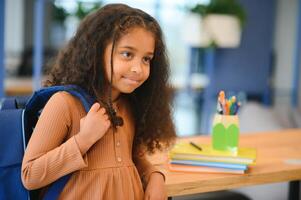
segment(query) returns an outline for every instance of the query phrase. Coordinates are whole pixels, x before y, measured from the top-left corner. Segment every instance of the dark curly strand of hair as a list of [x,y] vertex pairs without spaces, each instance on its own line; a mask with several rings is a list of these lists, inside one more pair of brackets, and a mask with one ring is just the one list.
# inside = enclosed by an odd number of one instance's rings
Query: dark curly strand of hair
[[[126,94],[129,103],[134,116],[135,124],[134,151],[144,149],[151,153],[157,149],[162,150],[172,144],[175,138],[175,131],[171,116],[170,97],[167,83],[169,74],[169,66],[162,32],[160,27],[155,19],[143,11],[121,4],[109,4],[89,15],[81,22],[75,35],[64,49],[60,51],[49,74],[49,78],[44,85],[47,86],[74,84],[79,86],[86,90],[89,94],[95,96],[100,103],[106,108],[112,119],[112,115],[116,115],[112,107],[111,96],[108,103],[106,94],[107,88],[111,87],[110,81],[106,79],[104,69],[104,56],[105,48],[111,43],[115,44],[124,35],[132,28],[141,27],[152,33],[155,39],[155,47],[154,56],[151,62],[151,69],[149,77],[140,87],[130,94]],[[111,70],[113,70],[113,63],[111,63]]]
[[113,55],[115,47],[116,39],[114,35],[112,41],[112,46],[110,62],[110,68],[111,72],[110,79],[109,99],[108,107],[109,115],[111,119],[113,127],[116,131],[116,127],[118,126],[122,126],[123,124],[123,119],[119,116],[117,116],[117,112],[116,111],[113,107],[112,98],[112,91],[113,73],[114,73],[113,66]]

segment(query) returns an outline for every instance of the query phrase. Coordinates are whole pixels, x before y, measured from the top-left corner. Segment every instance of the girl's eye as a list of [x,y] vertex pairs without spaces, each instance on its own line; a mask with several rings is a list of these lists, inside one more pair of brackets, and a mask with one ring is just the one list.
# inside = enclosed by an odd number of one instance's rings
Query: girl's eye
[[151,57],[144,57],[143,60],[144,63],[149,64],[150,64],[150,63],[152,59]]
[[128,52],[122,52],[121,55],[125,58],[131,58],[132,57],[132,53]]

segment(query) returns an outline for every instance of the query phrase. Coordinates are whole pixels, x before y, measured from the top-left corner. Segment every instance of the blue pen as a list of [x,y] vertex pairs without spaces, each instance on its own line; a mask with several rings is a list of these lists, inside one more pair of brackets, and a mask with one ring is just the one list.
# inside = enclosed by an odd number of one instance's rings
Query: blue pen
[[239,101],[238,103],[236,103],[234,114],[235,116],[237,114],[240,106],[240,105]]
[[237,114],[236,113],[237,108],[237,104],[235,101],[231,106],[230,110],[230,114],[233,115]]
[[235,95],[234,97],[233,95],[230,99],[231,105],[230,103],[229,113],[230,115],[234,115],[235,109],[236,106],[235,106],[237,102],[236,99]]

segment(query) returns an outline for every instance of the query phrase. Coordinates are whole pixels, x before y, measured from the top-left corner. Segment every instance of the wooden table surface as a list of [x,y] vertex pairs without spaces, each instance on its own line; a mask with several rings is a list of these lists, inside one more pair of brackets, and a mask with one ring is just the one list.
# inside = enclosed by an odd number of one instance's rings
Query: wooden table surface
[[[297,180],[301,180],[301,129],[292,129],[273,132],[266,132],[250,134],[241,134],[239,145],[246,147],[252,147],[257,149],[257,157],[256,164],[249,169],[246,174],[241,175],[223,174],[196,173],[178,172],[171,172],[166,168],[167,157],[166,153],[157,153],[149,158],[152,163],[165,173],[166,177],[166,184],[168,192],[168,196],[175,196],[200,193],[214,191],[237,188],[247,186],[279,182],[283,182]],[[198,142],[210,144],[210,136],[198,136],[200,137],[182,138],[178,140],[190,140],[192,139]]]
[[27,95],[31,95],[33,91],[32,87],[33,83],[32,78],[28,77],[29,78],[24,77],[22,78],[9,78],[5,79],[5,94],[8,96],[18,96]]

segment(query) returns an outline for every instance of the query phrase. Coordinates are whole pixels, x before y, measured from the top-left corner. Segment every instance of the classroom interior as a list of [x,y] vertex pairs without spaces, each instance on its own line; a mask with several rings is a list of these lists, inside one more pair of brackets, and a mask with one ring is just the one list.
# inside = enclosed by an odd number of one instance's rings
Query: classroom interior
[[[301,0],[237,0],[244,10],[245,16],[243,23],[239,22],[239,26],[231,27],[229,31],[223,24],[216,25],[213,30],[209,30],[203,17],[191,11],[197,4],[208,5],[211,0],[193,0],[189,1],[181,0],[126,0],[120,1],[110,0],[0,0],[0,98],[12,96],[30,96],[32,92],[41,88],[41,82],[45,77],[46,65],[73,35],[80,20],[95,8],[110,3],[125,3],[131,6],[139,8],[154,16],[159,22],[163,31],[170,61],[170,78],[169,82],[173,93],[173,118],[178,138],[197,135],[210,135],[213,116],[216,112],[217,97],[220,90],[224,90],[228,96],[236,95],[242,104],[238,112],[240,127],[240,134],[254,133],[286,129],[301,128],[301,9]],[[234,190],[245,195],[250,199],[269,200],[278,200],[287,199],[288,182],[241,188]],[[207,199],[199,195],[173,199]]]

